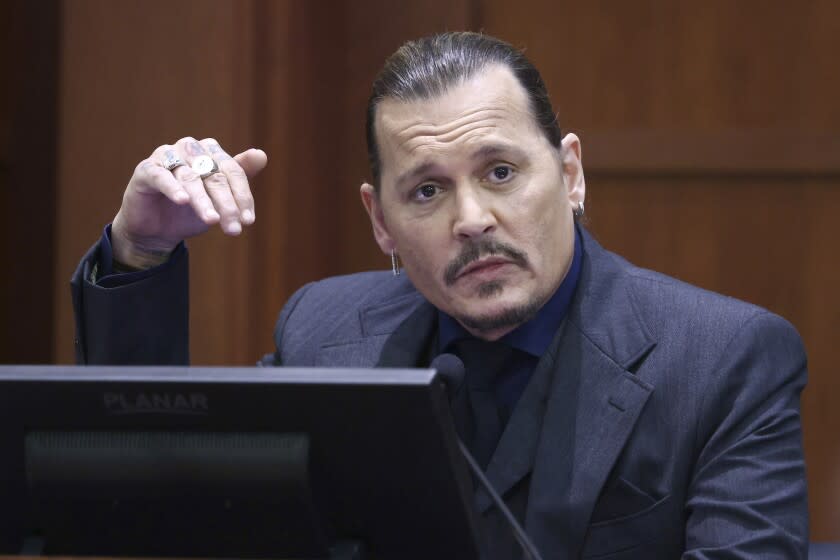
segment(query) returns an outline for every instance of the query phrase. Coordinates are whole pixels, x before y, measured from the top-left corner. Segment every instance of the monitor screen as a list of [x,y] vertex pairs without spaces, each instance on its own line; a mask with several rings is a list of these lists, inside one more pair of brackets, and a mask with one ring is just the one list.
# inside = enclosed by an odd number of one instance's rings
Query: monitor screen
[[24,549],[45,554],[121,556],[283,557],[330,558],[348,550],[346,558],[477,558],[476,523],[472,506],[472,485],[457,444],[445,392],[430,369],[401,369],[7,366],[0,370],[0,553],[17,553]]

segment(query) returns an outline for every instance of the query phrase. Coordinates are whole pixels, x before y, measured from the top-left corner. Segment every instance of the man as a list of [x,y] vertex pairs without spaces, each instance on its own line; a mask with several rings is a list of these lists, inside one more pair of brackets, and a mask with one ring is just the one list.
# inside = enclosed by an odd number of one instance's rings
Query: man
[[[806,379],[806,360],[798,335],[788,323],[762,309],[694,288],[653,272],[639,269],[601,248],[576,219],[584,213],[585,186],[579,141],[572,133],[562,137],[540,75],[518,51],[491,37],[468,33],[449,33],[409,43],[392,55],[374,83],[366,127],[373,181],[360,187],[379,247],[392,259],[394,273],[376,272],[329,279],[302,287],[282,310],[275,332],[276,352],[262,361],[293,366],[426,366],[437,353],[456,353],[466,362],[466,379],[453,398],[456,427],[545,558],[805,558],[808,527],[798,398]],[[112,227],[83,260],[73,280],[80,362],[186,363],[186,252],[181,242],[216,223],[233,236],[256,217],[247,181],[266,164],[266,154],[254,149],[231,158],[214,140],[184,139],[157,149],[135,169]],[[485,526],[487,552],[495,558],[518,558],[517,548],[497,510],[481,491],[475,498]]]

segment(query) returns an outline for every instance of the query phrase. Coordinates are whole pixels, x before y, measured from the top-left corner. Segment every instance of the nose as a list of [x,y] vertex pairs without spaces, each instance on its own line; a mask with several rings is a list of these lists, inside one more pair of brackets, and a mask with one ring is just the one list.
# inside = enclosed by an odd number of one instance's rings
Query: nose
[[453,230],[454,235],[461,239],[474,237],[493,232],[498,224],[493,211],[488,203],[475,188],[465,186],[457,189],[455,198],[456,214]]

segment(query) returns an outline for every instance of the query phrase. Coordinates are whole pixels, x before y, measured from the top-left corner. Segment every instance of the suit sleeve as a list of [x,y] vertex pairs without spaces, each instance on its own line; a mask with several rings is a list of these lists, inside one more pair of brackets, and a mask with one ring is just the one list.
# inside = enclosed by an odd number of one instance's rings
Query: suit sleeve
[[257,366],[262,367],[271,367],[284,365],[283,354],[283,343],[285,338],[285,334],[290,318],[297,308],[298,305],[305,294],[315,284],[311,282],[298,289],[287,302],[282,309],[276,322],[274,332],[275,352],[266,354],[257,362]]
[[807,491],[800,419],[800,395],[807,378],[806,357],[799,336],[790,324],[775,315],[762,313],[748,321],[728,344],[704,393],[697,433],[698,457],[688,491],[685,559],[740,558],[785,559],[807,558],[808,530]]
[[92,272],[100,257],[101,241],[90,249],[80,263],[71,280],[71,288],[76,330],[76,359],[78,364],[163,365],[186,365],[189,361],[188,325],[189,321],[188,256],[186,249],[174,252],[167,266],[134,282],[109,287],[92,283]]

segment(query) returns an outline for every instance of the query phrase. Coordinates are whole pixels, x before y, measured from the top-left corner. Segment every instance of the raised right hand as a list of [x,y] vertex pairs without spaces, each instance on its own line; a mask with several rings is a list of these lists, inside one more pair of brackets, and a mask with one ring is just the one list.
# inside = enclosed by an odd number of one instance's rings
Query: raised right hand
[[[173,145],[161,145],[149,157],[138,164],[125,190],[121,207],[113,222],[111,234],[114,259],[133,268],[148,268],[163,263],[181,240],[206,232],[211,225],[218,223],[227,235],[240,235],[243,225],[252,225],[255,220],[254,202],[248,181],[261,171],[267,164],[267,156],[262,150],[250,149],[231,158],[215,140],[210,138],[199,141],[187,136]],[[216,162],[219,171],[203,179],[189,166],[200,155],[208,155]],[[164,166],[164,161],[174,156],[186,164],[169,171]]]

